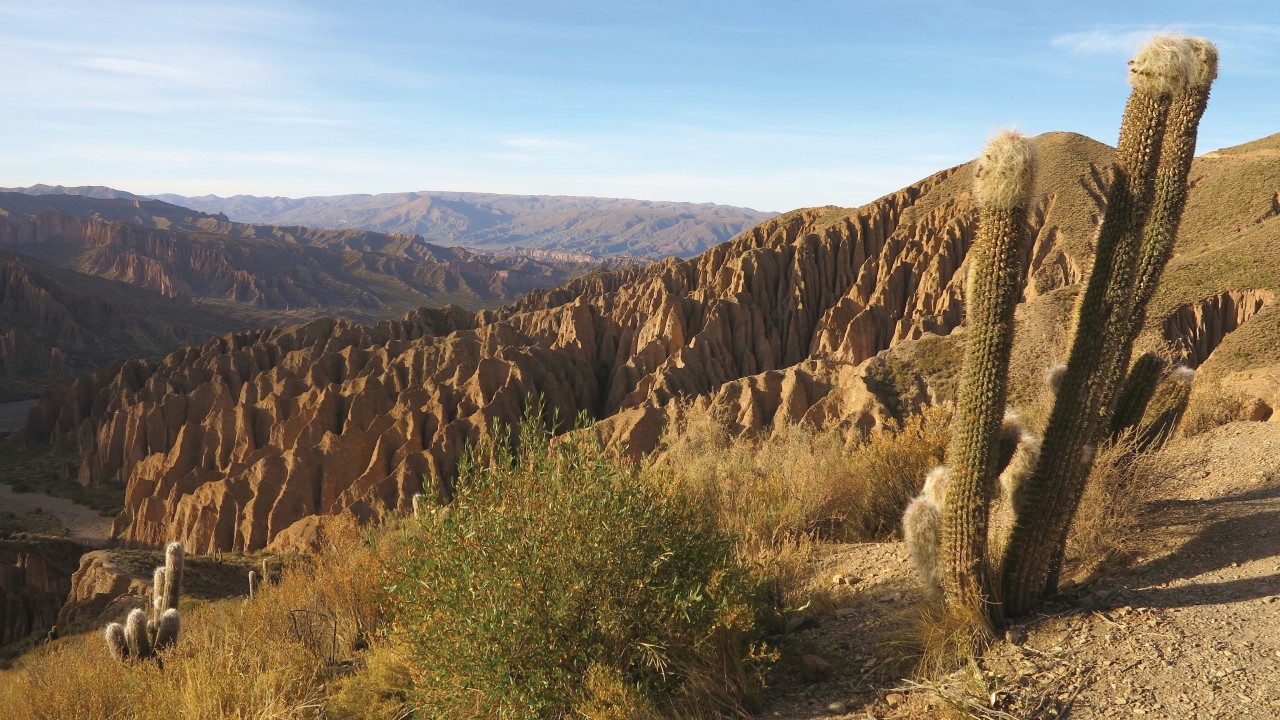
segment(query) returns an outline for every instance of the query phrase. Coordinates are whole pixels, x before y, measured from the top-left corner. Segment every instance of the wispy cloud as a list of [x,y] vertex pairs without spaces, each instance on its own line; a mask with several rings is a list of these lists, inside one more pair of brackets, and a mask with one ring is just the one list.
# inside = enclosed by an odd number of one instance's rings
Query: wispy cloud
[[201,79],[198,74],[184,68],[169,64],[121,57],[88,57],[75,62],[77,66],[93,70],[130,76],[146,77],[187,83]]
[[539,137],[517,137],[502,139],[501,144],[508,147],[534,152],[547,152],[579,150],[585,147],[582,143]]
[[1106,54],[1131,53],[1154,35],[1163,32],[1171,32],[1178,31],[1170,28],[1158,29],[1150,28],[1137,30],[1131,29],[1101,28],[1088,31],[1059,34],[1051,39],[1052,46],[1083,54]]

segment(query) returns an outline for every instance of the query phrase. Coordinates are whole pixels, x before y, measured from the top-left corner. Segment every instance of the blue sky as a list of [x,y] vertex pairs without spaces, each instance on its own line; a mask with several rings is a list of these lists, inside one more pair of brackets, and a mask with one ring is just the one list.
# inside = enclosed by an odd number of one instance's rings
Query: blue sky
[[1280,132],[1280,6],[1274,1],[967,2],[962,0],[546,2],[204,2],[0,1],[0,185],[101,184],[141,193],[301,195],[428,190],[611,196],[724,203],[778,211],[821,204],[858,205],[974,155],[990,132],[1011,123],[1030,133],[1070,129],[1113,144],[1126,95],[1125,60],[1152,31],[1172,30],[1210,37],[1221,48],[1222,72],[1199,136],[1201,152]]

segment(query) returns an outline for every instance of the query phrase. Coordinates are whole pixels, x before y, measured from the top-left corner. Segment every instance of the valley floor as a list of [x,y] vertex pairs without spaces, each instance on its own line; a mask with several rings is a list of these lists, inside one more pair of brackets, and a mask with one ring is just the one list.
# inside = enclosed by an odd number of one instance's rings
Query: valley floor
[[[761,718],[895,718],[966,717],[950,710],[962,705],[970,717],[999,719],[1068,717],[1083,720],[1117,717],[1196,718],[1280,718],[1280,423],[1233,423],[1184,442],[1162,454],[1167,473],[1163,487],[1146,500],[1140,556],[1128,567],[1067,591],[1060,602],[1010,633],[1020,644],[1000,644],[982,663],[981,673],[969,670],[929,684],[910,681],[910,667],[893,667],[919,593],[905,548],[899,543],[843,546],[814,571],[821,581],[843,576],[852,583],[817,628],[791,635],[772,681],[771,703]],[[834,674],[825,681],[805,682],[800,673],[804,654],[817,654],[834,665]]]
[[104,516],[96,510],[65,499],[38,492],[16,493],[9,484],[0,483],[0,508],[19,516],[27,515],[35,511],[46,513],[54,517],[69,531],[68,538],[83,545],[94,547],[105,546],[110,537],[114,517]]

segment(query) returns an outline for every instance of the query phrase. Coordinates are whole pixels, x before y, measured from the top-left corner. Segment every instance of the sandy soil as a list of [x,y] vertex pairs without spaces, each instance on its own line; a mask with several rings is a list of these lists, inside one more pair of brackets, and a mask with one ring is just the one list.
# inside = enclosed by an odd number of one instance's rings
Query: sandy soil
[[101,547],[105,545],[110,537],[113,518],[100,515],[96,510],[77,504],[67,499],[59,498],[36,492],[22,493],[15,493],[10,485],[0,484],[0,508],[19,514],[25,514],[39,508],[56,518],[70,530],[69,539],[87,546]]
[[[1280,718],[1280,423],[1234,423],[1185,442],[1163,454],[1168,482],[1147,500],[1141,534],[1144,549],[1133,565],[1070,591],[1009,634],[1015,642],[997,645],[979,667],[921,685],[909,680],[910,667],[895,664],[919,589],[901,543],[840,547],[816,573],[858,578],[820,627],[787,636],[782,659],[771,678],[770,705],[760,717],[792,718],[892,718],[965,717],[951,710],[962,705],[969,717],[1001,719],[1149,717],[1179,720],[1197,718]],[[835,666],[830,679],[806,683],[801,671],[803,654],[818,654]]]

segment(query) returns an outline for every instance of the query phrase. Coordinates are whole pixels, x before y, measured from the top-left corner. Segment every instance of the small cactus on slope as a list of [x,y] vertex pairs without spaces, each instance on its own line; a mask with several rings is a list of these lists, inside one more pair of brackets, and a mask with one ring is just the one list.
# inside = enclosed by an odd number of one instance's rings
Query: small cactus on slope
[[155,658],[157,652],[176,646],[179,637],[180,619],[177,607],[182,579],[185,554],[182,543],[172,542],[165,549],[165,565],[156,568],[153,573],[152,598],[151,602],[152,616],[148,618],[147,612],[141,609],[135,609],[128,614],[124,627],[117,623],[111,623],[104,629],[104,637],[111,655],[119,660]]

